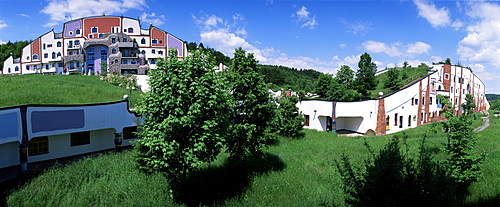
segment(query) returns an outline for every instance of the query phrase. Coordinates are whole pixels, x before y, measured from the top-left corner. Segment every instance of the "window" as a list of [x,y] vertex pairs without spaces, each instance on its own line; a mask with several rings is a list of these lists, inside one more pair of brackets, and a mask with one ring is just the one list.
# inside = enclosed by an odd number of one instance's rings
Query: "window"
[[152,49],[151,53],[152,51],[152,55],[153,54],[157,53],[155,51],[155,49]]
[[30,68],[30,66],[28,65],[26,65],[26,70],[29,70]]
[[60,57],[61,55],[61,53],[59,51],[57,54],[57,57]]
[[305,126],[309,126],[309,115],[304,115],[305,123],[304,124]]
[[127,42],[127,38],[123,38],[123,42]]
[[[425,98],[423,98],[422,101],[422,105],[425,105]],[[423,97],[425,97],[424,93],[423,95],[422,93]]]
[[43,47],[44,51],[46,48],[46,44],[44,42]]
[[432,97],[430,97],[430,99],[429,104],[432,105]]
[[122,64],[128,64],[128,61],[126,60],[122,60]]
[[134,29],[133,31],[133,28],[129,27],[131,28],[128,28],[128,33],[133,33]]
[[19,67],[17,65],[15,68],[16,73],[18,70],[19,72]]
[[60,62],[59,64],[58,62],[58,67],[64,67],[64,63]]
[[44,58],[48,58],[48,53],[44,53]]
[[449,74],[446,73],[444,77],[445,80],[449,80]]
[[454,87],[451,87],[451,88],[450,92],[454,93]]
[[99,38],[103,38],[104,35],[103,34],[99,34],[98,36]]
[[143,50],[142,49],[141,54],[145,54],[145,50]]
[[83,131],[85,132],[81,132],[71,133],[70,136],[71,147],[76,146],[90,144],[90,132],[88,131]]
[[122,135],[124,140],[129,139],[136,138],[135,132],[137,132],[137,126],[133,126],[131,127],[127,127],[123,128]]
[[152,64],[156,64],[156,60],[155,59],[151,59],[150,62]]
[[403,128],[403,116],[400,116],[399,123],[399,128]]
[[386,131],[390,130],[390,116],[387,116],[386,121]]
[[136,60],[131,60],[130,64],[136,64]]
[[93,35],[91,34],[90,33],[89,38],[93,38]]
[[91,29],[91,33],[98,33],[98,28],[96,27],[92,27]]
[[75,32],[76,35],[79,35],[81,32],[80,28],[79,30],[78,28]]
[[394,117],[394,126],[397,126],[398,114],[396,113]]
[[8,73],[11,73],[11,68],[8,68]]
[[73,34],[73,32],[71,31],[69,31],[69,35],[72,36]]
[[158,39],[152,39],[152,44],[158,44]]
[[412,117],[410,114],[408,117],[408,125],[410,128],[411,125]]
[[111,38],[111,42],[114,43],[116,43],[116,38]]
[[142,38],[141,40],[141,44],[146,44],[146,42],[145,38]]
[[163,55],[163,51],[158,51],[159,56],[160,55]]
[[74,43],[74,45],[80,45],[80,41],[79,40],[75,40]]
[[418,99],[415,99],[415,105],[418,105]]
[[49,65],[45,65],[45,69],[48,70],[49,69]]
[[52,44],[48,44],[47,46],[48,48],[52,48],[54,46]]
[[42,137],[37,137],[33,138],[29,141],[28,150],[28,154],[29,156],[33,156],[38,155],[45,154],[49,153],[48,146],[48,137],[46,136]]
[[414,98],[412,98],[411,105],[414,105]]
[[56,53],[54,51],[52,54],[52,59],[55,59],[56,57]]
[[56,43],[57,48],[58,47],[61,47],[62,45],[62,43],[60,41]]
[[117,53],[116,49],[112,49],[111,52],[112,54],[116,54]]

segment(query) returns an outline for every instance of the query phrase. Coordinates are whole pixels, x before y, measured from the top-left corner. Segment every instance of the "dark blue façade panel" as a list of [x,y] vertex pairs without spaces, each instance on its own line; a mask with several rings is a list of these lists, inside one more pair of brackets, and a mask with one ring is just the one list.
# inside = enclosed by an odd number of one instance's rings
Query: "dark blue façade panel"
[[79,110],[69,110],[47,111],[33,111],[31,114],[32,133],[35,133],[45,131],[65,130],[70,129],[76,129],[83,128],[85,125],[84,110],[83,109]]

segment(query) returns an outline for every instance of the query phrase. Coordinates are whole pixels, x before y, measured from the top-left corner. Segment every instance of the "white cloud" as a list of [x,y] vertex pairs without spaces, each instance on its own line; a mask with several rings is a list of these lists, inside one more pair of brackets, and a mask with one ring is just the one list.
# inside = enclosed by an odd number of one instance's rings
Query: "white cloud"
[[0,29],[4,28],[8,26],[8,24],[1,20],[0,21]]
[[0,39],[0,45],[7,43],[5,42]]
[[419,16],[424,18],[425,19],[435,28],[447,26],[451,23],[449,11],[446,7],[439,8],[439,9],[432,3],[431,2],[427,3],[421,0],[414,0],[414,3],[417,7]]
[[339,47],[343,49],[347,47],[347,44],[343,43],[338,45],[340,46]]
[[432,49],[431,45],[424,43],[419,41],[419,42],[404,44],[400,42],[396,42],[388,44],[382,42],[372,41],[367,41],[361,44],[367,52],[378,53],[384,53],[391,57],[412,57],[416,54],[420,54],[427,53]]
[[461,58],[463,58],[473,63],[483,63],[495,65],[500,65],[500,43],[500,5],[486,2],[473,3],[466,14],[475,20],[473,24],[469,25],[466,29],[468,33],[458,44],[458,47],[457,51]]
[[22,13],[18,15],[20,15],[20,16],[29,18],[30,16],[26,14]]
[[428,53],[431,48],[431,45],[421,42],[416,42],[412,44],[408,44],[408,46],[407,53],[418,54]]
[[144,12],[140,17],[139,19],[143,22],[148,23],[150,23],[156,26],[162,25],[166,19],[164,15],[158,15],[157,17],[156,13],[154,13],[148,14]]
[[384,53],[390,56],[391,57],[400,56],[403,54],[402,53],[399,48],[400,48],[401,43],[395,42],[397,43],[391,43],[391,45],[388,45],[385,43],[373,41],[367,41],[361,44],[363,45],[363,46],[367,51],[375,53]]
[[349,22],[342,18],[339,21],[344,24],[347,28],[348,29],[347,32],[355,34],[355,35],[358,34],[362,36],[364,36],[367,32],[373,28],[370,27],[371,23],[369,22],[362,21],[356,22]]
[[305,6],[302,6],[301,9],[296,12],[293,16],[296,16],[299,23],[302,23],[301,28],[305,27],[309,27],[309,29],[314,29],[314,25],[315,26],[320,24],[316,21],[316,16],[310,16],[310,13]]
[[89,0],[85,1],[75,0],[50,0],[47,6],[43,8],[41,12],[50,16],[50,21],[43,26],[50,27],[58,24],[62,22],[83,17],[90,16],[100,15],[105,14],[121,14],[131,9],[142,9],[143,7],[147,7],[145,0]]

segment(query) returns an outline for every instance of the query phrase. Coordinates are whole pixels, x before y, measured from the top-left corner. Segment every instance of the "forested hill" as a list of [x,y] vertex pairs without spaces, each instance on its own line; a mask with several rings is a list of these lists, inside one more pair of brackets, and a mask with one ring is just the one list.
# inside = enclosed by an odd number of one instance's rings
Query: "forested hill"
[[259,73],[264,76],[264,81],[269,84],[270,88],[274,90],[284,89],[287,90],[299,91],[310,92],[314,92],[315,88],[315,83],[321,73],[317,71],[310,69],[302,69],[298,70],[294,68],[290,68],[283,66],[263,65],[259,65]]
[[6,43],[1,45],[0,46],[0,68],[4,62],[10,55],[11,52],[14,58],[19,58],[21,54],[23,48],[31,42],[32,41],[21,41],[13,43],[10,42],[10,41]]

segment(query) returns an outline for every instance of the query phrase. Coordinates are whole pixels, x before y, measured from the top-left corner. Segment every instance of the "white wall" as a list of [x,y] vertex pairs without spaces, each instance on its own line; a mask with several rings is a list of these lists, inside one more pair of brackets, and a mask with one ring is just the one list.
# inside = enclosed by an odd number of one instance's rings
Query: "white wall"
[[[3,66],[3,73],[1,74],[19,74],[21,73],[22,69],[19,63],[15,64],[14,62],[14,58],[11,56],[5,60]],[[17,66],[19,70],[17,71],[15,71],[15,69]],[[9,67],[10,69],[10,73],[9,72]]]
[[305,115],[309,115],[309,126],[304,126],[304,128],[317,130],[322,131],[326,130],[326,117],[328,116],[332,117],[333,102],[329,101],[315,100],[304,100],[297,103],[297,106],[301,112]]
[[378,100],[366,100],[368,101],[350,102],[337,102],[336,106],[337,130],[344,129],[355,131],[362,133],[366,133],[369,129],[376,130],[376,125],[378,110]]
[[[125,34],[130,35],[140,35],[141,33],[141,27],[140,29],[138,20],[127,18],[123,18],[122,31],[122,33],[124,29],[127,29],[127,32],[124,32]],[[133,29],[133,33],[128,33],[128,28],[129,28],[132,27]]]

